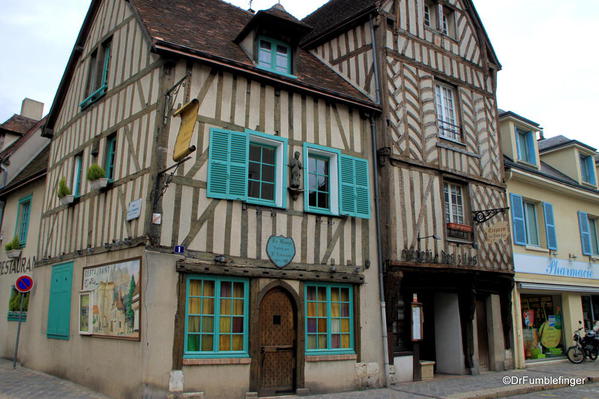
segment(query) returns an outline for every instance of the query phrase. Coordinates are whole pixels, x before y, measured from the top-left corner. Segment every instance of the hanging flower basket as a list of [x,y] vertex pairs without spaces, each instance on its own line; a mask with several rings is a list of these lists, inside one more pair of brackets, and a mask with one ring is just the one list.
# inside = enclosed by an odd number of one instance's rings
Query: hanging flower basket
[[108,183],[108,179],[106,178],[101,178],[94,180],[90,181],[91,188],[94,190],[99,190],[104,188],[107,187]]

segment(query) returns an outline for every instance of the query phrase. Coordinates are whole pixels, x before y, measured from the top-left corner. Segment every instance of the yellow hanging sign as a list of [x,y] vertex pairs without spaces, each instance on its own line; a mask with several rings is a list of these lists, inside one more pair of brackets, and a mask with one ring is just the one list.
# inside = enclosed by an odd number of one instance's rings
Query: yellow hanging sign
[[195,146],[190,145],[199,109],[199,100],[194,99],[180,108],[172,115],[181,117],[181,123],[175,146],[173,153],[173,159],[175,162],[179,162],[195,150]]

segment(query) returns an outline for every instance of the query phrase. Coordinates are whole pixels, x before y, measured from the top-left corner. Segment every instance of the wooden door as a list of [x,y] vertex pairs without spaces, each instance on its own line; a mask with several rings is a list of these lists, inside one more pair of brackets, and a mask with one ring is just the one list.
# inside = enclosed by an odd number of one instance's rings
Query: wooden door
[[294,392],[295,388],[296,354],[296,314],[291,300],[286,292],[280,288],[274,288],[266,294],[261,302],[259,311],[260,335],[260,395],[269,395]]
[[489,353],[487,320],[485,299],[481,298],[477,298],[476,301],[477,339],[479,359],[479,366],[481,371],[488,371],[489,367]]

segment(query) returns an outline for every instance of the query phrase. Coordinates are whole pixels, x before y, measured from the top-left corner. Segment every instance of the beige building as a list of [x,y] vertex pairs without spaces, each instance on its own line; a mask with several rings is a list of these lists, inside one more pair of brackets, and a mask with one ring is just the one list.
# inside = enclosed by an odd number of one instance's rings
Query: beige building
[[597,184],[596,149],[583,143],[560,136],[544,139],[538,124],[510,111],[500,113],[501,137],[505,160],[514,246],[515,287],[513,296],[514,312],[514,335],[517,367],[524,367],[528,362],[564,356],[566,349],[572,345],[572,335],[582,321],[588,329],[599,317],[599,244],[596,218],[599,213],[599,192]]
[[[0,231],[0,357],[13,358],[21,302],[23,299],[21,338],[26,341],[31,331],[31,318],[27,316],[29,296],[22,297],[14,287],[17,277],[23,274],[33,274],[36,261],[39,230],[39,221],[41,217],[49,140],[41,137],[42,116],[43,104],[25,98],[20,115],[16,114],[0,125],[0,131],[5,144],[0,152],[0,180],[2,184],[0,191],[1,222]],[[24,344],[21,348],[19,359],[27,355],[27,349]],[[5,247],[10,243],[11,250]],[[10,137],[16,137],[11,142]]]

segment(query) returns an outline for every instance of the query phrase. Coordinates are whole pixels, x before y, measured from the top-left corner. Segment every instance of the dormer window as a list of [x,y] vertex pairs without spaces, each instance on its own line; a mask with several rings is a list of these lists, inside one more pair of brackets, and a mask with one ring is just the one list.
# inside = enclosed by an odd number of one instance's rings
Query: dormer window
[[518,160],[529,164],[536,165],[536,152],[534,142],[534,133],[531,131],[527,131],[516,128],[516,139]]
[[291,49],[290,46],[280,41],[265,37],[260,37],[258,40],[258,67],[274,72],[286,75],[292,75]]
[[583,182],[592,185],[596,185],[595,169],[594,164],[594,157],[585,155],[580,155],[580,159],[581,177]]

